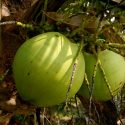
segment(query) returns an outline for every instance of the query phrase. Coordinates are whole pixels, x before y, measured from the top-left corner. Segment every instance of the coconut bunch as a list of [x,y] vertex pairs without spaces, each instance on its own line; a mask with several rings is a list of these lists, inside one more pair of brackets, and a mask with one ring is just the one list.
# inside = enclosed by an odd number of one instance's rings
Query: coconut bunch
[[20,95],[24,100],[28,101],[37,106],[43,107],[55,105],[59,104],[66,101],[67,99],[73,97],[77,93],[85,97],[89,98],[92,96],[94,100],[105,101],[112,99],[122,88],[125,82],[125,61],[123,57],[119,54],[107,49],[99,51],[95,54],[96,53],[82,52],[81,49],[81,45],[72,42],[67,38],[63,35],[57,32],[47,32],[34,37],[24,42],[17,52],[14,59],[13,66],[13,74],[15,81],[17,89]]

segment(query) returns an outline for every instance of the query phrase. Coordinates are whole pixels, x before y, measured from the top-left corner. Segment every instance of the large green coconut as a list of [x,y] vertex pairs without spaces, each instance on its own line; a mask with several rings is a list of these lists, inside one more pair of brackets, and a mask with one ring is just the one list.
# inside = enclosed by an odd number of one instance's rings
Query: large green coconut
[[[94,99],[102,101],[106,101],[112,99],[112,96],[114,96],[120,91],[123,86],[125,82],[125,62],[124,58],[120,55],[115,53],[115,52],[107,50],[103,50],[105,51],[101,51],[98,55],[98,57],[101,63],[101,69],[98,65],[94,82],[93,81],[94,86],[93,88],[93,92],[92,94]],[[89,83],[89,87],[91,91],[92,89],[92,78],[95,65],[97,61],[97,57],[92,54],[86,53],[84,53],[85,63],[86,64],[85,67],[86,67],[85,71],[87,75]],[[86,81],[84,79],[84,83],[86,84],[83,84],[79,92],[82,96],[89,98],[90,96],[89,91],[87,86],[88,86]],[[107,81],[107,82],[105,81],[106,79]]]
[[34,37],[28,40],[20,47],[15,56],[13,64],[13,72],[16,85],[16,87],[20,95],[24,100],[28,101],[37,106],[50,106],[58,104],[65,101],[67,97],[66,97],[68,89],[70,85],[73,72],[74,63],[77,63],[76,69],[74,77],[71,88],[68,94],[68,98],[70,98],[74,96],[81,86],[84,78],[85,66],[83,54],[80,52],[78,55],[79,47],[77,44],[72,43],[63,35],[57,32],[49,32]]

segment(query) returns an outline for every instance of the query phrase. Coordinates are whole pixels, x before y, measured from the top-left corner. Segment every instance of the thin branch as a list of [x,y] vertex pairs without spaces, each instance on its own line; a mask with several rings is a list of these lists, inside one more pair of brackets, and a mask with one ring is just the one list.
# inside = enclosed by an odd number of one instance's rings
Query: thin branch
[[71,77],[68,89],[66,95],[66,104],[67,106],[68,95],[70,91],[74,80],[75,74],[77,67],[77,66],[79,62],[77,61],[79,61],[78,58],[79,55],[83,47],[84,42],[82,38],[79,48],[78,46],[78,50],[75,57],[72,62],[72,65],[70,66],[73,66],[72,71]]
[[125,49],[125,44],[115,43],[109,43],[104,45],[109,46],[115,48],[121,49]]
[[111,88],[110,84],[106,76],[105,72],[103,68],[100,60],[99,61],[99,66],[101,70],[105,81],[110,93],[112,100],[113,98],[113,92]]
[[16,21],[6,21],[4,22],[0,22],[0,26],[5,25],[12,24],[16,24]]
[[98,57],[96,63],[94,66],[94,68],[92,78],[92,82],[90,90],[90,95],[89,102],[90,100],[89,109],[89,113],[91,114],[92,101],[93,95],[92,97],[94,88],[96,74],[97,73],[98,61]]
[[41,25],[44,24],[45,20],[45,14],[44,14],[47,10],[48,0],[45,0],[44,3],[44,10],[43,11],[41,23],[40,22]]

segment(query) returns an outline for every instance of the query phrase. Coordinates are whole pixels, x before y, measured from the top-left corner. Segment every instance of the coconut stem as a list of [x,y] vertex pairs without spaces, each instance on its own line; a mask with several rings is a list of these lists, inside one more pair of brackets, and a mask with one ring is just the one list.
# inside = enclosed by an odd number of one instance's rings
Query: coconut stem
[[[93,100],[89,100],[89,104],[90,102],[89,107],[89,117],[91,120],[91,109],[90,105],[92,105],[93,104],[95,111],[97,115],[97,117],[99,121],[100,124],[100,119],[99,114],[96,108],[96,105],[91,101]],[[92,94],[91,90],[89,85],[90,85],[89,81],[88,80],[86,72],[84,78],[84,79],[87,85],[90,95]],[[96,69],[95,73],[97,71]],[[97,66],[98,66],[98,65],[97,64]]]
[[90,100],[89,109],[89,113],[91,113],[92,102],[92,98],[94,87],[96,74],[99,61],[98,57],[96,63],[94,66],[94,68],[92,78],[92,85],[90,89],[90,95],[89,102]]
[[[73,68],[71,76],[70,82],[66,95],[66,103],[68,99],[68,95],[70,91],[74,80],[75,74],[77,67],[78,61],[78,57],[81,51],[82,51],[84,40],[83,42],[83,38],[80,43],[80,47],[79,45],[78,50],[74,59],[71,65],[72,67],[73,65]],[[67,103],[66,104],[67,106]]]
[[103,74],[104,79],[109,90],[110,94],[113,100],[113,93],[111,87],[107,78],[105,72],[103,68],[100,60],[99,61],[99,66]]
[[70,82],[67,93],[66,94],[66,103],[68,99],[68,95],[71,89],[75,75],[75,74],[77,67],[77,63],[76,61],[73,65],[73,68],[71,77]]

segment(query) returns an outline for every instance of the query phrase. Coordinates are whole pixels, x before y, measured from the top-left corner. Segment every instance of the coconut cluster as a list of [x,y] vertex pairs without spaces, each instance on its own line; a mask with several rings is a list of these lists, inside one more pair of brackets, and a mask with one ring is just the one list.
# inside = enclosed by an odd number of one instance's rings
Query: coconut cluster
[[66,101],[67,98],[71,98],[77,93],[85,97],[90,98],[91,95],[95,100],[106,101],[111,99],[120,91],[123,86],[125,82],[125,62],[124,58],[120,55],[112,51],[108,50],[100,51],[96,57],[94,54],[86,53],[85,51],[84,53],[80,51],[78,44],[73,43],[67,38],[63,35],[57,32],[47,32],[49,33],[44,33],[27,40],[22,45],[18,50],[15,56],[13,64],[13,74],[15,81],[16,87],[19,94],[24,100],[28,101],[37,106],[42,107],[50,106],[59,104]]

